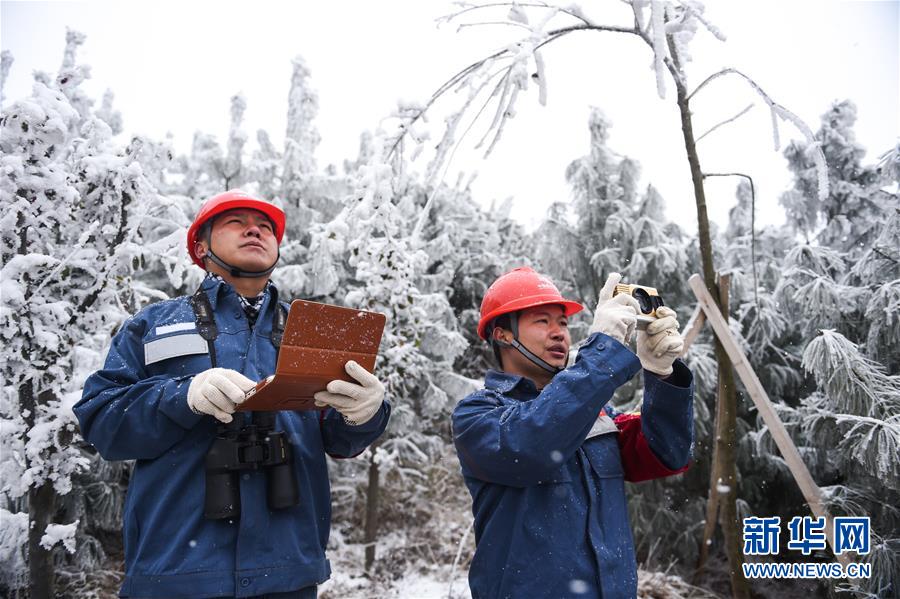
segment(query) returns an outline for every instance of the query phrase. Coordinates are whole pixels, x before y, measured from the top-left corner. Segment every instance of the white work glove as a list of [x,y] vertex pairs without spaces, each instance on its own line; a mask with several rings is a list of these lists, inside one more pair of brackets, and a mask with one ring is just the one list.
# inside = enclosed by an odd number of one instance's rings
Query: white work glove
[[640,311],[640,305],[635,298],[627,294],[620,294],[613,297],[613,293],[621,278],[621,274],[611,272],[599,294],[598,303],[594,313],[593,322],[589,330],[589,335],[600,331],[624,344],[629,343],[635,329],[637,321],[636,316]]
[[355,361],[349,360],[345,366],[346,372],[361,384],[356,384],[338,379],[327,384],[326,391],[320,391],[314,394],[315,405],[319,407],[331,406],[341,414],[347,424],[356,426],[364,424],[373,418],[381,406],[384,396],[384,386],[375,376],[367,371]]
[[664,377],[671,375],[673,371],[672,363],[681,355],[684,347],[684,341],[678,331],[679,325],[675,311],[670,308],[664,306],[656,309],[657,319],[648,325],[646,329],[638,332],[637,341],[637,354],[644,369]]
[[246,392],[255,387],[256,383],[235,370],[220,368],[212,368],[200,373],[193,378],[188,390],[187,400],[189,408],[196,414],[205,414],[213,416],[223,423],[230,423],[237,404],[243,403]]

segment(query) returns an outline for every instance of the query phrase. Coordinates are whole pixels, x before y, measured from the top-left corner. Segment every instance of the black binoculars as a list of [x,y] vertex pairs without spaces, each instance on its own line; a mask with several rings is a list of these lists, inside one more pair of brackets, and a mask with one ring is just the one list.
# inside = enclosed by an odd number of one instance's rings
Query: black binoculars
[[249,426],[237,423],[241,415],[237,414],[231,423],[218,425],[216,437],[205,457],[205,489],[204,516],[208,519],[237,518],[240,514],[241,507],[239,477],[242,471],[263,469],[267,480],[267,506],[274,510],[290,507],[299,503],[298,485],[293,467],[292,449],[284,432],[274,432],[275,412],[253,412]]

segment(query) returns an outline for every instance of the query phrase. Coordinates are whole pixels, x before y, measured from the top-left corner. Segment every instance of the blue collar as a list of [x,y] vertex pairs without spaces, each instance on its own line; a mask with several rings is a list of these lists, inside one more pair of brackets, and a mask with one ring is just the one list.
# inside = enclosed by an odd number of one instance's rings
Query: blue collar
[[[219,300],[231,294],[235,296],[234,300],[241,304],[240,297],[234,288],[226,281],[220,277],[209,272],[201,283],[201,287],[206,293],[210,302],[210,306],[215,313]],[[276,288],[270,279],[262,292],[267,296],[271,295],[271,291]],[[258,305],[261,309],[265,302],[265,297]]]
[[505,395],[515,395],[522,399],[531,399],[539,394],[536,386],[533,381],[521,375],[516,375],[492,369],[487,371],[485,378],[485,388],[499,393]]

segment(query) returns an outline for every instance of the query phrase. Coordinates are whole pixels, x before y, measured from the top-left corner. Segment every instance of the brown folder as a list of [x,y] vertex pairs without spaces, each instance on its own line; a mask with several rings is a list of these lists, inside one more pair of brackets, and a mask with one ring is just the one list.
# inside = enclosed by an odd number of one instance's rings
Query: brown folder
[[275,374],[259,382],[255,388],[247,392],[246,399],[237,407],[237,411],[315,410],[313,394],[324,389],[331,380],[339,379],[356,383],[345,371],[346,361],[354,360],[371,373],[374,369],[376,357],[386,320],[385,314],[295,299],[291,304],[279,353]]

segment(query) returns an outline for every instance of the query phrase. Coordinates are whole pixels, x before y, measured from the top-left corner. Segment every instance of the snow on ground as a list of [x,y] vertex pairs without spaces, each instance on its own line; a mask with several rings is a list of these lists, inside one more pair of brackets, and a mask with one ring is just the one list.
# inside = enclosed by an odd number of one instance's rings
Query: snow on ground
[[368,599],[372,597],[378,597],[386,599],[471,599],[465,572],[457,569],[452,585],[449,580],[449,566],[425,572],[408,572],[402,577],[394,581],[376,578],[372,580],[334,572],[330,580],[319,586],[319,599]]

